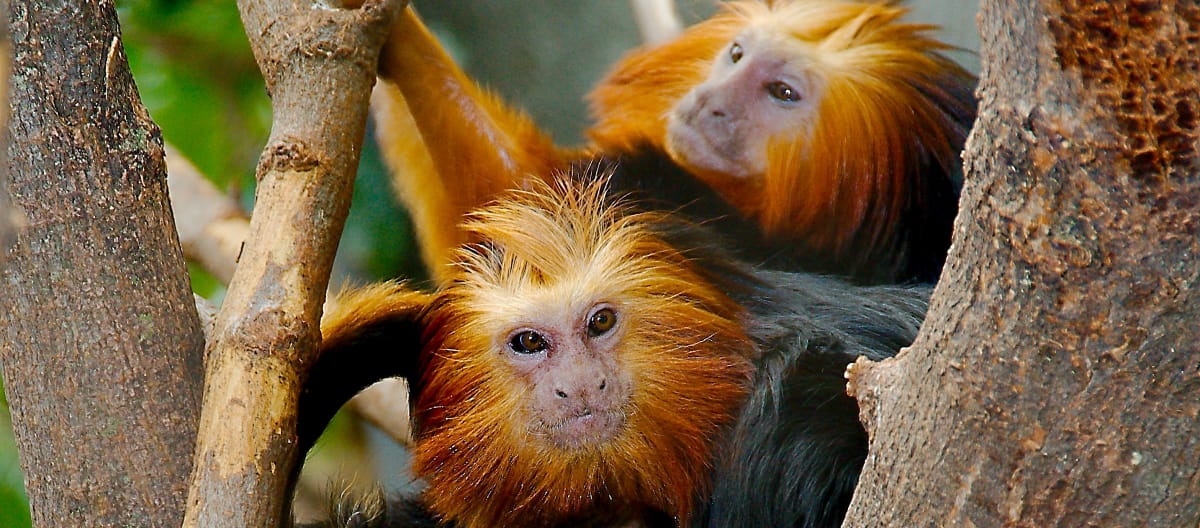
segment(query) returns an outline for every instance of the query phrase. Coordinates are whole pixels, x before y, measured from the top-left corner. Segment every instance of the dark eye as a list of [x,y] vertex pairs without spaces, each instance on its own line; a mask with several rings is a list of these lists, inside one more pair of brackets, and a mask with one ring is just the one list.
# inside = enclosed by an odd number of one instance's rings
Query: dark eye
[[613,328],[617,319],[615,312],[611,309],[607,308],[602,308],[591,315],[588,321],[588,333],[590,337],[595,337],[604,334]]
[[799,92],[784,82],[776,81],[766,85],[766,88],[771,97],[784,102],[795,102],[800,101],[802,97]]
[[533,354],[544,350],[547,346],[547,342],[544,336],[532,330],[527,330],[514,335],[510,341],[509,346],[515,352],[521,354]]
[[743,50],[739,43],[733,43],[730,49],[729,53],[730,59],[732,63],[736,63],[740,61],[743,56]]

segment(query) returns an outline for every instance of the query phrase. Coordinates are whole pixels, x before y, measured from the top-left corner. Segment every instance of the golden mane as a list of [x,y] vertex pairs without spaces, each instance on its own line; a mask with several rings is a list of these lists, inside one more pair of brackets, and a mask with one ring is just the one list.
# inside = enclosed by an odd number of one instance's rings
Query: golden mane
[[667,116],[688,90],[704,81],[718,52],[745,29],[756,25],[804,41],[823,93],[811,126],[770,140],[766,175],[750,180],[719,174],[696,174],[757,222],[768,236],[793,241],[801,254],[826,255],[831,261],[849,264],[840,272],[854,275],[856,267],[903,267],[908,241],[904,231],[920,230],[927,219],[919,209],[944,207],[936,196],[947,185],[944,181],[960,167],[959,154],[974,115],[973,76],[942,54],[951,47],[929,36],[936,26],[902,22],[909,9],[887,2],[836,0],[729,1],[712,19],[687,29],[678,39],[661,47],[637,50],[621,61],[589,97],[597,123],[588,133],[599,151],[631,149],[640,144],[663,149]]
[[[563,180],[512,193],[470,217],[466,227],[472,242],[462,249],[434,326],[438,331],[427,356],[417,408],[422,414],[414,468],[431,483],[425,494],[433,508],[468,526],[537,525],[553,520],[539,517],[544,512],[582,512],[611,500],[618,507],[652,507],[687,518],[695,508],[696,490],[708,490],[707,477],[720,427],[731,423],[750,382],[752,345],[742,328],[743,309],[708,283],[684,254],[659,238],[649,226],[659,218],[653,213],[631,214],[623,206],[608,203],[603,179],[586,185]],[[626,411],[630,432],[594,449],[565,452],[538,440],[520,425],[529,423],[518,381],[502,358],[503,337],[524,315],[565,306],[588,306],[598,301],[620,306],[625,327],[619,360],[640,379]],[[522,497],[521,504],[480,504],[464,497]],[[702,379],[707,387],[677,388]],[[625,498],[642,498],[641,504],[621,504]]]
[[896,213],[918,205],[922,189],[914,189],[930,171],[940,174],[953,172],[967,131],[959,118],[974,111],[962,98],[973,77],[941,53],[950,47],[926,35],[934,26],[899,22],[908,9],[884,4],[818,0],[774,3],[770,6],[745,1],[734,8],[752,23],[770,24],[810,43],[825,86],[811,138],[781,137],[772,142],[761,209],[756,212],[769,233],[799,233],[811,247],[838,255],[853,251],[868,251],[894,237]]

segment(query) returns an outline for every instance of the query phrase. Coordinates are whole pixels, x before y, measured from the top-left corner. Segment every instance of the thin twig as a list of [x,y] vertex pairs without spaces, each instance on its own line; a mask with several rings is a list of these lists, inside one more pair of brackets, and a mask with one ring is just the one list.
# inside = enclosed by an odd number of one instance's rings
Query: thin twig
[[643,39],[643,43],[648,46],[655,46],[671,40],[678,36],[683,30],[683,25],[678,14],[674,0],[630,0],[630,4]]

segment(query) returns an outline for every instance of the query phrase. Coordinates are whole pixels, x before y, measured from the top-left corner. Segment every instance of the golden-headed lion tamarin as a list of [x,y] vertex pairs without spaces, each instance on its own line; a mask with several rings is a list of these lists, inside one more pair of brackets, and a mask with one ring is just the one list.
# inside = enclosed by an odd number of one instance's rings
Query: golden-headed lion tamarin
[[[885,358],[912,341],[926,309],[927,287],[857,286],[824,276],[763,270],[735,260],[708,227],[656,209],[655,205],[614,191],[593,170],[569,172],[571,179],[504,194],[465,223],[466,244],[456,249],[449,279],[434,294],[419,293],[397,284],[379,285],[341,296],[321,326],[326,340],[300,402],[300,444],[306,450],[337,407],[357,390],[384,376],[405,376],[411,380],[415,438],[414,473],[428,485],[421,493],[393,501],[357,526],[624,526],[633,521],[648,526],[838,526],[866,455],[866,436],[842,377],[845,366],[859,356]],[[345,526],[338,518],[317,526]]]
[[[948,47],[927,35],[931,27],[901,21],[905,7],[862,0],[729,1],[713,18],[691,27],[673,42],[635,52],[623,59],[589,96],[596,123],[587,133],[592,144],[580,149],[559,148],[527,118],[475,85],[450,59],[410,9],[403,14],[383,52],[380,70],[385,82],[375,100],[379,136],[401,196],[414,218],[426,262],[436,278],[444,279],[451,249],[463,241],[460,217],[506,190],[524,187],[528,179],[546,179],[566,167],[598,158],[656,160],[649,165],[669,166],[705,183],[755,227],[753,233],[738,233],[747,257],[770,267],[837,273],[862,282],[933,281],[941,270],[957,205],[956,169],[967,130],[974,119],[973,77],[940,53]],[[670,187],[650,190],[679,205],[694,198]]]

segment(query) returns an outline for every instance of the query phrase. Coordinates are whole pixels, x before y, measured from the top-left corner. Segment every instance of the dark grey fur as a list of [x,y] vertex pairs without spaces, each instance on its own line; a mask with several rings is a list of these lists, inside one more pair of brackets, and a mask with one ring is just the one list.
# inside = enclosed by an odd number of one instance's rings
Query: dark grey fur
[[764,355],[760,360],[753,394],[744,406],[714,475],[715,486],[708,513],[699,524],[712,527],[769,526],[814,528],[840,526],[867,453],[867,436],[859,421],[857,403],[845,393],[844,368],[861,355],[876,360],[891,356],[914,339],[927,309],[928,286],[891,286],[855,287],[835,279],[799,273],[758,272],[761,285],[742,301],[754,316],[748,328]]

